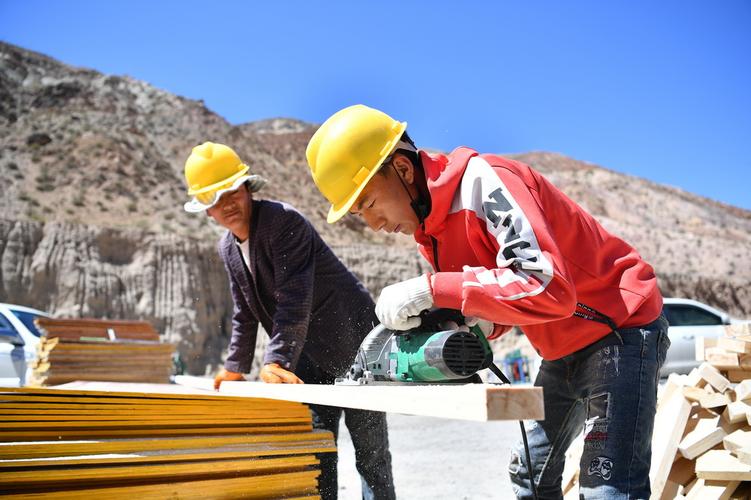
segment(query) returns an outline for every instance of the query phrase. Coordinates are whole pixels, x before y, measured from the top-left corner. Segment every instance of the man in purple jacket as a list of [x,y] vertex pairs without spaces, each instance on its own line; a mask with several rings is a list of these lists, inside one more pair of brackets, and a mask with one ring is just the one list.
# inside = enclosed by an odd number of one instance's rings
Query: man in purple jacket
[[[257,175],[252,175],[233,150],[221,144],[207,142],[194,148],[185,165],[188,194],[194,198],[185,205],[185,210],[194,213],[205,212],[228,231],[219,242],[218,249],[228,274],[234,305],[229,352],[222,371],[215,378],[215,389],[225,380],[241,380],[251,369],[259,321],[271,338],[266,349],[260,377],[266,383],[301,383],[330,384],[350,367],[360,343],[376,322],[373,300],[357,279],[332,252],[307,219],[289,205],[273,201],[253,200],[252,193],[262,188],[266,181]],[[383,413],[310,404],[314,427],[331,431],[336,438],[342,412],[355,449],[356,465],[362,479],[363,499],[394,499],[394,492],[386,420]],[[319,488],[322,499],[337,498],[336,453],[319,454],[321,465]]]

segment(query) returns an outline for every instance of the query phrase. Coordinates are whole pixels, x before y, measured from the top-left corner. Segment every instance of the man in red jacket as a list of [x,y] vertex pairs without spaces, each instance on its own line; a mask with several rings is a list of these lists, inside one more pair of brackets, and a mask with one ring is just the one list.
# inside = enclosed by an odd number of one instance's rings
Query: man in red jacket
[[[376,304],[376,316],[387,328],[403,330],[420,325],[419,313],[432,307],[456,309],[495,324],[488,338],[495,338],[518,324],[544,359],[535,384],[544,388],[545,420],[528,424],[533,476],[540,498],[560,497],[564,454],[574,437],[584,428],[585,447],[581,462],[580,491],[585,498],[649,498],[650,492],[649,472],[658,375],[668,347],[667,323],[661,313],[662,299],[653,270],[630,245],[605,230],[594,218],[529,166],[499,156],[482,154],[461,146],[448,155],[432,155],[416,149],[406,132],[406,124],[370,107],[355,105],[335,113],[319,129],[308,144],[307,157],[315,183],[332,205],[327,218],[331,224],[349,212],[361,216],[372,230],[412,234],[435,272],[385,287]],[[509,468],[517,497],[531,497],[530,467],[517,447]]]

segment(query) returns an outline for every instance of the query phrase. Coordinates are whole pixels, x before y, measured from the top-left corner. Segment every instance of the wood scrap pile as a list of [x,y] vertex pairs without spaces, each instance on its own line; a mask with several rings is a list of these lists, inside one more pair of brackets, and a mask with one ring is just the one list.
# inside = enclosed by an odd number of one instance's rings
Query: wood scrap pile
[[144,387],[144,392],[119,392],[72,389],[0,389],[0,498],[82,498],[131,499],[278,498],[317,499],[318,453],[336,451],[331,433],[312,430],[310,411],[300,403],[186,393],[190,390],[156,384],[129,384]]
[[[716,339],[698,338],[696,356],[703,363],[687,375],[671,374],[659,395],[652,444],[652,459],[650,475],[653,499],[751,499],[751,325],[727,325],[724,337]],[[578,498],[578,465],[583,446],[581,436],[568,450],[564,472],[563,485],[565,498]]]
[[116,321],[106,320],[37,318],[37,325],[44,335],[41,339],[29,384],[33,386],[56,385],[79,380],[167,383],[172,372],[172,355],[175,349],[174,344],[160,343],[158,332],[146,321]]

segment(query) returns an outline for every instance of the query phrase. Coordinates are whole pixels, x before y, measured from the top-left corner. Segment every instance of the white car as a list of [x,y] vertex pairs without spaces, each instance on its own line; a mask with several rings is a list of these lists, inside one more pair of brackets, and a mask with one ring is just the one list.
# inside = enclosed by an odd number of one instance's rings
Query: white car
[[688,373],[695,367],[699,366],[700,362],[696,360],[695,347],[697,337],[717,338],[724,335],[724,325],[749,322],[730,317],[727,313],[697,301],[689,299],[677,298],[665,298],[663,311],[669,323],[668,335],[671,342],[671,345],[667,353],[666,360],[661,370],[661,375],[666,376],[670,373]]
[[0,303],[0,386],[9,387],[17,387],[25,385],[31,364],[35,358],[40,335],[33,320],[38,316],[49,317],[46,313],[35,309],[11,304]]

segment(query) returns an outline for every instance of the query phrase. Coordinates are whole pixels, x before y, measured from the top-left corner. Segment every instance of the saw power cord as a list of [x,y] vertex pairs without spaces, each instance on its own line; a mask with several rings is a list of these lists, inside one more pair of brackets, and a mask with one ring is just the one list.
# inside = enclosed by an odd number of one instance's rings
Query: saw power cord
[[[534,469],[531,458],[527,436],[523,420],[519,420],[523,443],[524,446],[527,464],[527,469],[530,481],[531,488],[534,500],[538,500],[537,491],[534,478]],[[491,372],[497,376],[503,383],[511,385],[510,381],[496,364],[491,363],[488,368]]]

